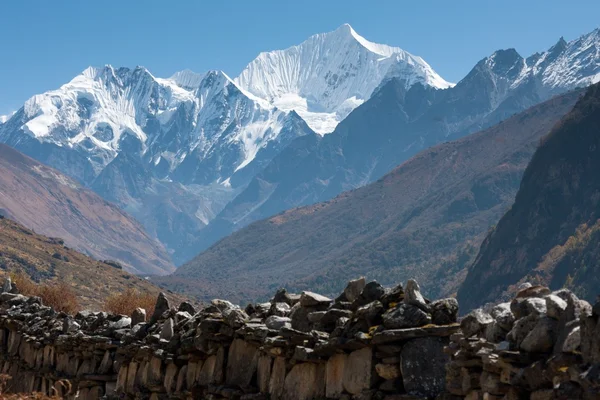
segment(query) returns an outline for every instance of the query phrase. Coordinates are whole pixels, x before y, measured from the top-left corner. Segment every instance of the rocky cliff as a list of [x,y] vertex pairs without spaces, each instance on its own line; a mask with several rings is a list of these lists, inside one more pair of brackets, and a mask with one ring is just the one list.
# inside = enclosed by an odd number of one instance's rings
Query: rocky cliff
[[597,153],[600,148],[600,84],[590,87],[571,112],[564,117],[542,141],[525,172],[514,203],[484,241],[475,262],[471,267],[458,296],[464,307],[473,308],[486,302],[511,297],[506,288],[514,294],[515,286],[522,282],[529,281],[558,289],[564,286],[571,288],[580,296],[589,301],[594,300],[597,294],[600,272],[597,261],[600,254],[598,243],[600,199],[600,158]]

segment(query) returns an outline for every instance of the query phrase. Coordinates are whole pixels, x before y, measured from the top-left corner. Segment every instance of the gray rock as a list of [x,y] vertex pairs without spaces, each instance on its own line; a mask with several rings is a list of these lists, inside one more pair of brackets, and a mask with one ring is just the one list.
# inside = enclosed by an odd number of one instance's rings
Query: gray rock
[[154,323],[159,320],[162,315],[167,311],[170,309],[169,301],[168,300],[163,292],[161,292],[158,296],[157,301],[155,305],[155,309],[151,318],[150,323]]
[[229,310],[228,314],[226,316],[226,320],[228,325],[235,329],[237,329],[244,325],[249,319],[249,316],[242,310],[238,308],[234,308]]
[[65,334],[77,332],[80,328],[80,324],[75,321],[70,317],[68,317],[64,319],[62,332]]
[[124,316],[120,316],[120,318],[116,319],[116,320],[109,323],[109,328],[112,329],[117,330],[121,329],[130,328],[131,326],[132,320],[130,317]]
[[390,289],[386,289],[384,294],[380,299],[383,304],[385,308],[389,308],[398,303],[403,302],[404,298],[404,290],[402,284],[398,284],[398,285]]
[[308,319],[308,314],[316,310],[306,307],[302,307],[300,303],[296,303],[292,308],[290,312],[289,318],[291,318],[292,328],[304,332],[308,332],[312,329],[312,325]]
[[418,307],[424,311],[428,313],[430,309],[420,291],[420,287],[416,280],[410,279],[407,282],[404,295],[404,303]]
[[494,320],[490,315],[486,313],[481,309],[475,309],[461,320],[461,329],[463,333],[467,338],[484,332],[487,326],[491,324]]
[[329,305],[332,301],[331,299],[321,295],[311,292],[306,291],[301,294],[300,300],[300,305],[303,307],[309,307],[325,305]]
[[434,398],[445,390],[445,385],[446,371],[445,367],[448,362],[448,356],[444,354],[443,349],[447,344],[447,340],[441,338],[431,337],[424,337],[411,340],[404,345],[400,354],[401,360],[400,364],[401,374],[405,390],[410,395],[430,398]]
[[518,319],[514,324],[512,329],[507,335],[507,339],[515,349],[519,349],[522,342],[535,326],[539,318],[535,315],[530,315],[523,318]]
[[431,323],[431,317],[421,309],[413,305],[403,303],[396,306],[396,307],[385,312],[382,317],[385,328],[390,329],[400,329],[424,326]]
[[487,325],[485,332],[485,337],[488,342],[495,343],[503,342],[506,338],[508,331],[504,329],[500,326],[495,319],[491,324]]
[[161,329],[160,335],[160,339],[169,340],[173,337],[174,333],[174,322],[172,318],[168,318],[163,325]]
[[308,314],[308,318],[309,322],[313,323],[317,323],[321,321],[327,312],[328,311],[316,311]]
[[581,342],[581,331],[580,326],[576,326],[567,334],[562,347],[562,351],[566,353],[574,353],[580,350]]
[[182,312],[186,312],[190,314],[192,316],[196,314],[196,310],[192,304],[188,302],[185,301],[181,303],[178,308],[178,311]]
[[344,291],[345,296],[348,302],[353,302],[359,297],[366,285],[365,277],[362,277],[355,280],[349,281]]
[[282,302],[288,304],[290,307],[294,305],[293,304],[291,296],[288,294],[286,289],[284,288],[280,288],[276,293],[272,300],[271,298],[271,303],[280,303]]
[[518,298],[514,299],[511,303],[511,310],[517,320],[527,316],[531,314],[540,315],[546,314],[546,303],[545,299],[536,297],[529,297],[527,298]]
[[550,317],[558,320],[563,314],[567,307],[567,302],[561,298],[553,294],[550,294],[545,298],[547,314]]
[[274,315],[268,317],[265,321],[266,326],[270,329],[275,330],[279,330],[283,328],[283,327],[292,328],[291,319],[287,317],[282,317]]
[[533,329],[529,332],[520,345],[520,349],[521,349],[527,352],[536,353],[544,353],[552,351],[556,340],[558,322],[552,318],[546,317],[540,317]]
[[498,326],[507,331],[507,332],[511,330],[513,325],[515,321],[515,317],[510,308],[510,303],[501,303],[493,307],[491,311],[491,315],[495,320]]
[[134,326],[140,323],[145,323],[146,321],[146,311],[142,308],[136,308],[133,312],[131,316],[131,325]]
[[284,302],[275,302],[271,304],[270,311],[269,311],[271,315],[284,316],[285,316],[289,315],[291,308],[288,303]]
[[217,308],[223,315],[223,316],[227,317],[232,310],[235,310],[240,308],[227,300],[215,299],[211,300],[211,304]]
[[3,284],[2,291],[4,293],[10,293],[12,289],[12,281],[10,277],[8,275]]
[[458,301],[454,298],[449,298],[445,299],[441,299],[433,302],[429,305],[431,310],[432,318],[432,323],[438,325],[445,325],[457,322],[458,316],[459,306]]
[[[378,300],[358,308],[354,315],[358,319],[362,319],[366,322],[369,327],[382,324],[382,316],[385,310],[383,304]],[[340,316],[350,317],[350,315],[342,315]]]

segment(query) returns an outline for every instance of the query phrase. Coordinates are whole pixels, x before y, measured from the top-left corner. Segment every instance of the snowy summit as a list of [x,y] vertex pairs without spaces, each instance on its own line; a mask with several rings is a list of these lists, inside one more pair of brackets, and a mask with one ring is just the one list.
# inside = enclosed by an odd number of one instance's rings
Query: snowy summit
[[442,78],[421,58],[413,55],[399,48],[370,42],[355,32],[349,24],[345,24],[332,32],[314,35],[299,45],[283,50],[261,53],[255,60],[251,62],[235,80],[238,85],[256,96],[267,100],[282,110],[295,110],[308,124],[315,131],[322,134],[331,132],[351,111],[369,98],[373,92],[385,79],[396,77],[403,79],[407,87],[419,82],[442,90],[453,85]]

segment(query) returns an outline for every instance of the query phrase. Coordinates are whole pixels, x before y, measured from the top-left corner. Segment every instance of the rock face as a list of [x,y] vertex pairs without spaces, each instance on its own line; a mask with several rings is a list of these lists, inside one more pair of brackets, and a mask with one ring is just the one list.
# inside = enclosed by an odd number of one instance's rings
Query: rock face
[[[529,296],[540,298],[547,294],[549,289],[570,288],[587,301],[594,301],[600,281],[600,270],[597,263],[591,261],[599,258],[600,250],[597,245],[600,235],[598,206],[594,196],[600,189],[600,177],[597,173],[600,167],[600,159],[596,157],[595,150],[600,143],[600,82],[589,87],[570,112],[545,137],[527,167],[514,203],[486,239],[458,294],[458,299],[464,307],[470,308],[511,295],[506,289],[527,281],[537,282],[548,287],[544,293],[538,285],[523,290],[518,301]],[[552,204],[550,208],[539,207],[544,204]]]

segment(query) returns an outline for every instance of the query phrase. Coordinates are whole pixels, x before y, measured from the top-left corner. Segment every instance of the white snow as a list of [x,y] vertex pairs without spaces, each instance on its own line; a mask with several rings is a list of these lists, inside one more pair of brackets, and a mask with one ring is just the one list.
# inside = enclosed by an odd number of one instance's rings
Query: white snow
[[407,88],[418,82],[441,89],[453,86],[442,78],[421,58],[413,55],[399,48],[371,42],[357,34],[350,25],[345,24],[332,32],[314,35],[299,45],[283,50],[262,53],[244,69],[235,81],[240,87],[284,110],[294,110],[305,119],[309,126],[318,133],[328,133],[355,108],[367,100],[384,79],[398,77],[404,80]]
[[8,121],[16,112],[17,111],[14,111],[10,113],[5,115],[0,115],[0,124],[2,124]]

